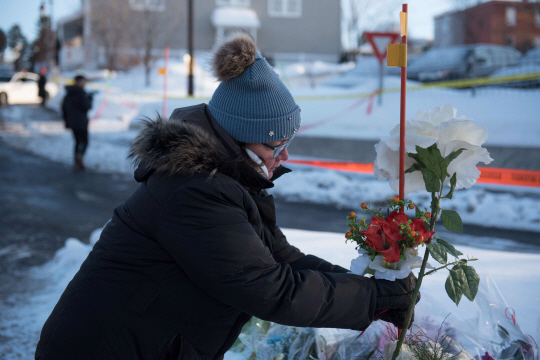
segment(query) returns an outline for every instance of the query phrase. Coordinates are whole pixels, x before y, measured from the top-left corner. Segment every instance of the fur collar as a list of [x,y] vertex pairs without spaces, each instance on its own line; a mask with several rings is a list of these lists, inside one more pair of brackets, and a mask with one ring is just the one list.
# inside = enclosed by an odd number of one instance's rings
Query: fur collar
[[211,177],[218,172],[228,176],[241,183],[248,191],[253,192],[273,187],[273,181],[292,170],[282,166],[275,170],[271,181],[257,171],[258,166],[249,157],[232,137],[222,129],[209,112],[206,103],[175,109],[168,121],[159,117],[154,121],[149,119],[145,121],[143,129],[132,145],[129,157],[139,166],[135,172],[135,177],[138,182],[145,181],[154,171],[172,174],[185,174],[208,173]]
[[217,172],[227,175],[237,180],[241,177],[241,160],[233,158],[216,137],[212,136],[206,131],[195,123],[190,121],[169,121],[159,117],[154,121],[149,119],[144,121],[144,128],[134,141],[129,155],[136,165],[143,164],[148,168],[160,172],[165,172],[171,174],[186,174],[209,173],[213,176]]

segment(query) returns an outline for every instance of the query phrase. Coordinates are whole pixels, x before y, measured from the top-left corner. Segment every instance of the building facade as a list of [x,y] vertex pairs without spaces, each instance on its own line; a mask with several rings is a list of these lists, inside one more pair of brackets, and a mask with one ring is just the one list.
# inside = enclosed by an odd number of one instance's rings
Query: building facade
[[[194,47],[197,52],[207,52],[222,38],[232,32],[243,31],[252,36],[261,52],[278,60],[315,60],[338,61],[341,50],[341,31],[340,27],[341,15],[340,1],[316,0],[193,0],[194,30]],[[133,20],[129,27],[122,28],[122,32],[126,34],[126,40],[120,42],[125,53],[135,54],[144,46],[140,32],[143,25],[141,13],[151,16],[155,34],[152,46],[156,53],[162,53],[162,48],[170,47],[172,52],[185,52],[188,44],[188,0],[117,0],[112,3],[123,4],[124,13],[129,12],[128,18]],[[64,45],[60,57],[70,61],[71,68],[81,61],[103,67],[102,61],[92,48],[100,47],[99,21],[105,14],[95,10],[105,0],[82,0],[81,12],[58,22],[61,44]]]
[[459,11],[449,12],[435,17],[435,26],[434,47],[442,47],[456,45],[484,43],[511,46],[523,52],[536,47],[540,47],[540,2],[518,1],[490,1]]

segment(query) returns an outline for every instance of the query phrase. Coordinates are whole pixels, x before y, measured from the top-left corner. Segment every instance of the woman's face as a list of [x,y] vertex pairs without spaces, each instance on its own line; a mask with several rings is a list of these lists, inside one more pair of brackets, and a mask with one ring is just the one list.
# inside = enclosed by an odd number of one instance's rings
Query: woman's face
[[[268,178],[271,179],[275,170],[280,166],[281,161],[287,161],[289,156],[287,148],[283,149],[279,155],[274,159],[272,158],[274,151],[267,147],[262,144],[256,144],[252,143],[245,146],[252,151],[262,160],[268,171]],[[269,145],[275,147],[285,144],[288,139],[283,140],[274,142],[266,143]]]

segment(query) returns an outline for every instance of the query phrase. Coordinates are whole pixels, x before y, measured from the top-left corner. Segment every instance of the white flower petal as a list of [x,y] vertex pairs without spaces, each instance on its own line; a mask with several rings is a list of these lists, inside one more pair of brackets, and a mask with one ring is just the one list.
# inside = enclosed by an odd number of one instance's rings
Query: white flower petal
[[488,132],[486,127],[474,124],[472,120],[463,120],[453,119],[443,123],[438,127],[426,133],[426,135],[437,137],[439,142],[444,144],[454,140],[466,141],[472,145],[480,146],[487,140]]
[[371,262],[370,257],[368,254],[364,254],[359,256],[351,261],[350,271],[355,274],[360,275],[364,275],[366,270]]
[[[475,184],[480,175],[480,171],[477,169],[477,165],[480,161],[487,165],[493,160],[485,148],[478,146],[471,145],[464,141],[455,140],[448,143],[443,150],[446,157],[452,152],[461,148],[466,148],[459,156],[450,163],[447,171],[451,176],[455,173],[457,173],[456,189],[465,189],[470,187]],[[448,186],[449,182],[449,178],[445,182]]]
[[434,126],[438,126],[443,122],[456,118],[457,114],[457,109],[453,108],[454,107],[450,104],[445,104],[440,107],[436,108],[433,109],[431,116],[431,122],[432,122]]
[[376,169],[374,167],[374,172],[379,180],[388,179],[396,179],[399,174],[399,165],[396,168],[396,164],[399,164],[399,151],[392,151],[384,142],[380,142],[375,145],[377,156],[375,161]]
[[[420,135],[421,134],[409,134],[406,130],[405,143],[405,149],[407,153],[416,153],[416,146],[426,148],[432,145],[437,142],[437,137]],[[400,136],[390,136],[381,138],[381,139],[391,150],[399,152],[400,146]]]
[[[471,187],[477,180],[480,174],[476,166],[478,162],[489,164],[492,160],[487,150],[480,146],[487,140],[488,132],[485,127],[474,124],[472,120],[462,116],[456,119],[457,111],[449,103],[429,111],[418,111],[416,119],[406,122],[406,143],[405,170],[416,162],[407,155],[411,153],[416,153],[416,145],[426,148],[436,143],[443,157],[460,148],[467,149],[453,160],[448,169],[449,174],[457,173],[457,189]],[[377,154],[375,162],[374,172],[379,180],[390,179],[390,185],[395,192],[399,193],[399,124],[393,128],[388,137],[384,137],[375,147]],[[405,175],[405,195],[426,190],[421,172],[417,171]],[[445,184],[450,184],[448,178]]]

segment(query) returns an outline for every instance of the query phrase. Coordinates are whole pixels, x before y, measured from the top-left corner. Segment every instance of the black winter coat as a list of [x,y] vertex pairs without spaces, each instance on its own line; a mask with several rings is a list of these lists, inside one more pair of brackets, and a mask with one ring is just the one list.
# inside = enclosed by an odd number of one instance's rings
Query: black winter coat
[[239,146],[211,117],[205,104],[175,110],[172,121],[149,122],[133,145],[132,154],[140,164],[134,175],[141,185],[125,204],[119,206],[78,273],[70,283],[44,326],[36,353],[38,360],[85,359],[145,359],[220,359],[236,340],[244,324],[253,316],[282,324],[305,327],[329,327],[362,330],[370,324],[375,312],[377,291],[374,282],[313,256],[304,254],[289,244],[276,223],[274,202],[264,189],[274,185],[249,165]]
[[87,114],[92,107],[92,97],[84,91],[84,89],[76,85],[66,87],[66,95],[63,100],[62,105],[63,118],[67,128],[70,128],[74,130],[87,130],[89,120]]

